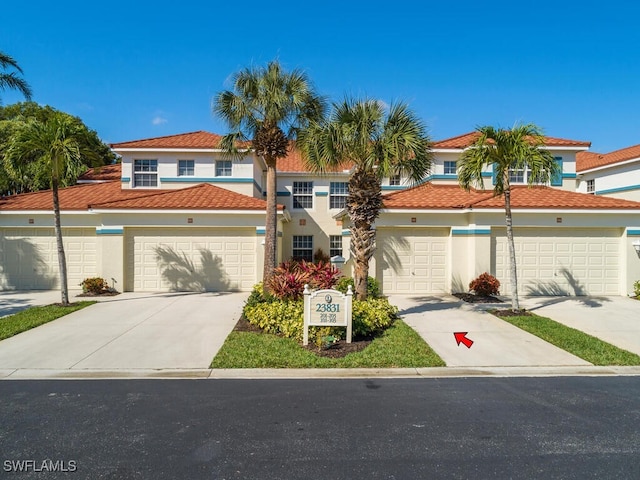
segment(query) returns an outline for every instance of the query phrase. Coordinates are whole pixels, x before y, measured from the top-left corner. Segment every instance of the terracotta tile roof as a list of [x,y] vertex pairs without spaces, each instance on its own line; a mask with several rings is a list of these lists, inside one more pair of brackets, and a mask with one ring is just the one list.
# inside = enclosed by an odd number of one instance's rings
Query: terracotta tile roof
[[[472,143],[476,141],[479,136],[478,132],[474,131],[465,134],[450,138],[434,142],[431,148],[438,149],[463,149],[469,147]],[[553,137],[545,136],[545,144],[548,146],[584,147],[588,147],[592,144],[590,142],[571,140]]]
[[90,169],[85,172],[78,178],[78,182],[88,182],[109,181],[120,180],[121,176],[121,163],[116,163],[118,164],[107,165]]
[[[478,190],[472,189],[468,192],[455,185],[435,185],[428,182],[410,189],[394,192],[384,196],[384,205],[386,209],[460,209],[464,208],[487,209],[504,208],[504,197],[494,197],[491,190]],[[608,197],[579,193],[543,186],[536,187],[514,186],[511,193],[512,209],[574,209],[579,210],[606,209],[635,209],[640,211],[640,202],[636,202]]]
[[188,133],[124,142],[110,144],[112,149],[116,150],[126,148],[142,148],[146,149],[153,148],[173,148],[196,149],[216,149],[222,136],[204,131],[197,131]]
[[579,152],[576,156],[576,169],[579,172],[608,165],[611,165],[629,160],[640,159],[640,145],[636,145],[614,151],[607,154],[600,154],[593,152]]
[[[230,210],[266,210],[266,201],[207,184],[175,190],[122,189],[119,181],[113,182],[82,184],[59,190],[60,207],[62,211],[77,210],[86,210],[90,208],[111,209],[146,209],[155,210],[159,209]],[[0,199],[0,212],[28,210],[53,211],[51,190],[17,195]],[[285,207],[279,206],[280,211]]]
[[[301,152],[294,147],[292,147],[285,158],[278,159],[277,164],[277,172],[296,173],[305,173],[310,171],[305,167]],[[351,167],[348,165],[343,168],[334,169],[335,172],[340,172]]]
[[[120,199],[100,203],[92,202],[92,209],[117,209],[184,210],[266,210],[266,201],[238,193],[205,183],[194,186],[175,190],[147,191],[147,195],[133,198]],[[283,206],[279,205],[278,209],[283,210]]]

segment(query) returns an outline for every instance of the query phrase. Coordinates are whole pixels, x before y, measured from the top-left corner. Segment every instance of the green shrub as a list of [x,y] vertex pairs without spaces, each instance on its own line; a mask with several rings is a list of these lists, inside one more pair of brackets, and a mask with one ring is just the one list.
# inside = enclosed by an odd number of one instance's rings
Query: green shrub
[[[303,340],[303,326],[304,304],[302,300],[298,301],[274,299],[270,301],[257,299],[259,289],[254,288],[256,299],[245,305],[243,313],[248,322],[261,328],[264,332],[292,338],[299,342]],[[385,299],[381,298],[369,298],[365,301],[353,301],[353,336],[369,336],[377,334],[391,326],[397,317],[398,310]],[[318,345],[326,344],[338,339],[345,338],[346,328],[342,327],[309,327],[309,341]]]
[[353,301],[352,317],[353,321],[353,332],[354,336],[368,336],[380,333],[391,326],[397,318],[398,310],[396,306],[390,304],[386,298],[368,298],[364,301]]
[[475,279],[471,281],[469,285],[469,289],[474,292],[478,295],[485,296],[498,295],[499,293],[500,283],[498,279],[489,273],[485,272]]
[[[368,297],[379,298],[380,296],[380,289],[379,284],[375,278],[369,276],[367,279],[367,293]],[[342,293],[346,293],[350,284],[355,294],[355,288],[354,279],[351,277],[343,277],[339,279],[334,288],[342,292]]]
[[640,299],[640,280],[639,280],[634,283],[634,293],[636,297],[636,298]]
[[92,278],[87,278],[82,281],[80,285],[83,289],[83,293],[100,294],[105,292],[109,290],[109,288],[106,280],[102,278],[98,277]]

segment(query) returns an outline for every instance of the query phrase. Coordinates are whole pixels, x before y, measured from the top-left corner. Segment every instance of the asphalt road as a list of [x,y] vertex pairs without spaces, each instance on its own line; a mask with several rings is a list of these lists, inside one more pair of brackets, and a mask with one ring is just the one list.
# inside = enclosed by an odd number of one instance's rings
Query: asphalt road
[[640,377],[387,379],[299,380],[158,380],[0,381],[0,474],[1,478],[166,479],[407,479],[608,478],[640,479]]

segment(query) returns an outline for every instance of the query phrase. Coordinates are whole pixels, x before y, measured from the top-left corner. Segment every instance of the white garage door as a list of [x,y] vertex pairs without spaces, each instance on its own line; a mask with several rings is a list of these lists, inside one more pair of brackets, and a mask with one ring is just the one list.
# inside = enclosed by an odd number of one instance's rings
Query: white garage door
[[[617,229],[548,229],[514,228],[514,236],[519,292],[526,295],[620,295],[619,268],[619,252],[621,231]],[[501,283],[501,293],[506,294],[510,293],[509,278],[509,257],[506,236],[506,228],[493,228],[492,233],[492,270]]]
[[[0,288],[5,289],[15,289],[24,290],[35,289],[42,290],[59,288],[59,275],[57,245],[53,228],[5,228],[0,230]],[[94,228],[63,228],[62,232],[67,264],[68,283],[69,289],[79,289],[81,281],[87,278],[96,276],[96,234]]]
[[403,228],[385,229],[380,227],[377,231],[376,276],[381,281],[384,294],[407,294],[440,293],[448,291],[447,257],[448,259],[449,228],[421,228],[417,229]]
[[250,290],[256,281],[256,244],[255,229],[187,228],[149,228],[131,229],[127,228],[127,291],[223,291]]

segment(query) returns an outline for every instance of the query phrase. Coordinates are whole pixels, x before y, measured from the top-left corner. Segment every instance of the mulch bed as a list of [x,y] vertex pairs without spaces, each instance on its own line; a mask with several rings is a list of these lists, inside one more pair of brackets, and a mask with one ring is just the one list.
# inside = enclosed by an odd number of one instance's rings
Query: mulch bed
[[[319,347],[314,344],[310,344],[306,346],[301,347],[321,357],[336,358],[341,358],[351,353],[355,353],[364,349],[373,341],[373,337],[354,337],[351,343],[341,340],[326,348]],[[262,329],[250,323],[242,316],[235,325],[234,331],[258,333],[263,333]]]
[[454,293],[453,295],[458,298],[468,303],[503,303],[503,301],[496,297],[492,296],[488,296],[478,295],[470,293]]
[[76,295],[76,297],[102,297],[115,296],[120,294],[120,292],[114,291],[106,291],[98,294],[89,292]]

